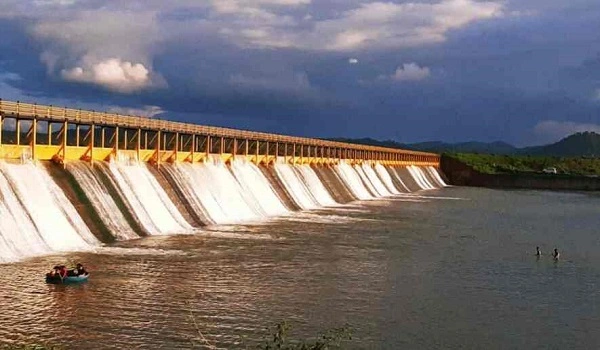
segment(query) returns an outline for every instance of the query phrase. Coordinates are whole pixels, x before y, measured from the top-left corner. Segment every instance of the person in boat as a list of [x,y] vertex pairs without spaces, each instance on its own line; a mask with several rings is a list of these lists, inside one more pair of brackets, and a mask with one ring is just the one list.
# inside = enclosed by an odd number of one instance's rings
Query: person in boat
[[559,260],[560,254],[556,248],[555,248],[553,253],[552,255],[554,260],[557,261]]
[[75,273],[76,271],[76,276],[85,275],[88,273],[85,269],[83,265],[80,263],[79,262],[76,266]]
[[536,248],[536,254],[534,254],[538,257],[539,257],[543,254],[542,253],[540,249],[538,245]]

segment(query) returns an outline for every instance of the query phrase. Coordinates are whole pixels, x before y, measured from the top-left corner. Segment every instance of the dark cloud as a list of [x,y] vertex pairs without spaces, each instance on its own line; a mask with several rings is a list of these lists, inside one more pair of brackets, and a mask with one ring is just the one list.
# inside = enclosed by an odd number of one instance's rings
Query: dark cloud
[[133,108],[143,110],[155,105],[165,112],[159,117],[215,125],[319,137],[335,136],[388,138],[406,142],[426,140],[503,140],[523,146],[555,139],[560,130],[575,130],[600,124],[600,4],[590,0],[496,2],[440,0],[415,1],[409,22],[427,30],[428,36],[417,34],[406,24],[404,0],[383,6],[365,5],[365,1],[299,1],[286,6],[274,0],[258,2],[239,0],[197,2],[180,0],[167,3],[159,1],[132,1],[124,5],[98,0],[91,2],[49,2],[26,11],[7,4],[0,22],[0,93],[42,103],[66,104],[94,109]]

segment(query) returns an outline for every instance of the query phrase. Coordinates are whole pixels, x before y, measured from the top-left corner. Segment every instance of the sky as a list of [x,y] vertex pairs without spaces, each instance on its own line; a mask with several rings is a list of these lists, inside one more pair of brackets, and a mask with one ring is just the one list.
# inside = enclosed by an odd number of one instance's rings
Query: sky
[[519,146],[546,144],[577,131],[600,131],[600,0],[442,0],[372,1],[348,0],[142,0],[0,0],[0,98],[137,115],[188,122],[311,137],[366,137],[403,142],[439,141],[504,141]]

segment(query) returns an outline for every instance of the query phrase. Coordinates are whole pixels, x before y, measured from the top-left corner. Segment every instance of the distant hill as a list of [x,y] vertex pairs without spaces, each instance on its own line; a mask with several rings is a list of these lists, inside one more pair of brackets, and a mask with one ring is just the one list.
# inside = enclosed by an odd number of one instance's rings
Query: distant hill
[[534,155],[559,156],[570,157],[575,156],[600,157],[600,134],[593,132],[582,132],[580,133],[573,134],[555,143],[543,146],[529,147],[519,149],[517,153],[519,154]]
[[438,153],[448,152],[467,153],[495,154],[504,155],[530,155],[568,157],[593,157],[600,158],[600,134],[593,132],[583,132],[573,134],[555,143],[547,145],[521,148],[517,148],[507,143],[499,141],[489,143],[479,142],[448,143],[436,141],[406,144],[390,140],[382,141],[366,138],[358,139],[338,138],[333,140],[337,141],[385,147],[397,148]]

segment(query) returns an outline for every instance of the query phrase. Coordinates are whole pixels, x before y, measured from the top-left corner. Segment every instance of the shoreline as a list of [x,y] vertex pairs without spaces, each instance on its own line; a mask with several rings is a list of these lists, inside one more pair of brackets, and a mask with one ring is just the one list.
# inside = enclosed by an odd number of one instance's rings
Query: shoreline
[[509,174],[505,173],[497,174],[491,174],[479,172],[472,167],[455,158],[444,155],[442,155],[440,166],[443,173],[446,177],[451,185],[460,186],[480,187],[500,189],[519,189],[542,190],[567,191],[600,191],[600,177],[596,177],[577,175],[555,174],[519,173]]

